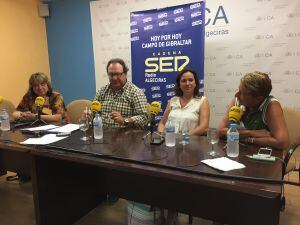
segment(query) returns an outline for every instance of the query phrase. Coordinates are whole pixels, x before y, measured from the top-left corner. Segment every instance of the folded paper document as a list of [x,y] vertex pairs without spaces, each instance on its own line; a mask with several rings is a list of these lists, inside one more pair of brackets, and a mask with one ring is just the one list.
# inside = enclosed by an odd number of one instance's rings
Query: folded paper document
[[222,171],[228,171],[236,169],[240,169],[245,168],[245,165],[242,164],[230,159],[226,157],[222,157],[218,158],[202,160],[201,162],[209,166]]

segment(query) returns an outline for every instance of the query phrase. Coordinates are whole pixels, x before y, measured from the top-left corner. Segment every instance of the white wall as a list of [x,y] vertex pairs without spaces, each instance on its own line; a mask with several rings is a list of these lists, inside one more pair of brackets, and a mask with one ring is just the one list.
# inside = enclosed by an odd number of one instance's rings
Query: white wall
[[[205,94],[209,99],[211,107],[211,126],[216,126],[220,120],[228,104],[238,87],[239,81],[242,75],[248,72],[258,70],[270,74],[273,84],[272,94],[279,99],[282,105],[300,109],[300,5],[300,0],[254,0],[250,1],[244,0],[209,0],[206,4],[206,22],[205,59]],[[96,81],[96,89],[108,82],[105,70],[106,63],[110,58],[117,57],[124,58],[130,67],[130,12],[145,10],[188,3],[196,1],[181,0],[137,0],[133,1],[119,0],[113,1],[109,0],[91,1],[91,11]],[[129,72],[129,79],[132,79]]]

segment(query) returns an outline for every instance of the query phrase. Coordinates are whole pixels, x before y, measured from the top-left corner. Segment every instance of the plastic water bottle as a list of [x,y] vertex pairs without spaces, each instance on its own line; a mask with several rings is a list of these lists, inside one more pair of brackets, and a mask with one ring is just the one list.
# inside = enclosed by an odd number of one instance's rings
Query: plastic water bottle
[[6,109],[2,109],[1,112],[1,130],[4,131],[9,131],[10,129],[10,122],[8,113],[7,113]]
[[232,157],[237,157],[239,154],[239,133],[237,129],[237,124],[230,124],[230,128],[227,132],[227,148],[226,150],[227,156]]
[[93,121],[93,125],[94,139],[102,139],[103,137],[103,126],[102,119],[98,113],[96,113],[94,118]]
[[166,135],[165,136],[165,140],[166,146],[171,147],[175,146],[176,142],[175,126],[175,122],[171,120],[168,120],[165,126]]

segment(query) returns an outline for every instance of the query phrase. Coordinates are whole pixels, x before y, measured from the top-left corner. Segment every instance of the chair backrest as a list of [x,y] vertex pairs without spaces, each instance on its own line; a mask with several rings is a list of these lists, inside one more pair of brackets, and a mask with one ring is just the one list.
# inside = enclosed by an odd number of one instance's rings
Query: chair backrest
[[75,100],[69,103],[66,108],[67,110],[67,116],[69,121],[67,122],[74,123],[78,123],[78,122],[80,118],[83,114],[83,113],[87,106],[88,110],[89,109],[92,102],[90,100],[82,99],[78,99],[80,100]]
[[287,127],[289,134],[290,144],[293,145],[293,144],[300,143],[300,111],[291,108],[285,107],[284,109],[283,107],[283,112]]
[[287,165],[287,169],[283,171],[283,175],[289,172],[294,169],[295,165],[295,163],[291,162],[289,162],[292,155],[296,150],[300,150],[300,145],[298,148],[297,146],[300,142],[300,111],[291,108],[285,107],[284,109],[283,107],[283,112],[287,127],[289,135],[290,142],[290,146],[288,150],[284,160]]
[[14,120],[13,117],[13,112],[15,111],[15,107],[13,103],[8,100],[4,99],[3,100],[1,104],[1,108],[5,108],[8,114],[9,114],[10,120],[10,121]]

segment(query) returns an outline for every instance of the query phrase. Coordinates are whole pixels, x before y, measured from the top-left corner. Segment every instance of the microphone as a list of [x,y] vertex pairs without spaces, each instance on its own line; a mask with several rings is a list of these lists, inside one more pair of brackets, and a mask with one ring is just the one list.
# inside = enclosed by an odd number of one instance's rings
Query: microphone
[[45,101],[45,99],[43,97],[40,96],[36,97],[35,102],[35,103],[37,114],[38,119],[40,119],[41,114],[43,105],[44,105]]
[[45,101],[44,97],[39,96],[37,97],[36,98],[34,103],[36,108],[37,118],[31,125],[33,125],[37,123],[40,124],[40,123],[47,124],[46,122],[41,119],[42,108],[43,108]]
[[93,114],[92,113],[92,118],[90,119],[92,119],[91,123],[92,125],[92,129],[93,127],[93,121],[95,117],[96,112],[97,113],[100,113],[101,108],[101,104],[100,101],[93,101],[91,104],[90,109]]
[[98,101],[93,101],[90,107],[91,112],[95,114],[96,113],[100,111],[101,109],[101,103]]
[[161,109],[161,103],[157,101],[153,101],[150,105],[150,113],[148,127],[150,128],[150,132],[153,133],[153,131],[155,124],[155,118],[160,111]]
[[243,115],[244,112],[243,111],[242,107],[235,105],[230,108],[229,115],[229,123],[233,123],[238,124],[240,123],[240,120]]
[[160,111],[161,109],[161,103],[157,101],[155,101],[150,104],[150,107],[149,112],[150,110],[149,120],[147,125],[150,130],[150,131],[146,136],[150,134],[151,139],[150,144],[157,145],[159,145],[163,143],[164,142],[164,138],[159,134],[158,133],[154,133],[155,134],[159,137],[156,137],[153,135],[155,124],[155,118]]

